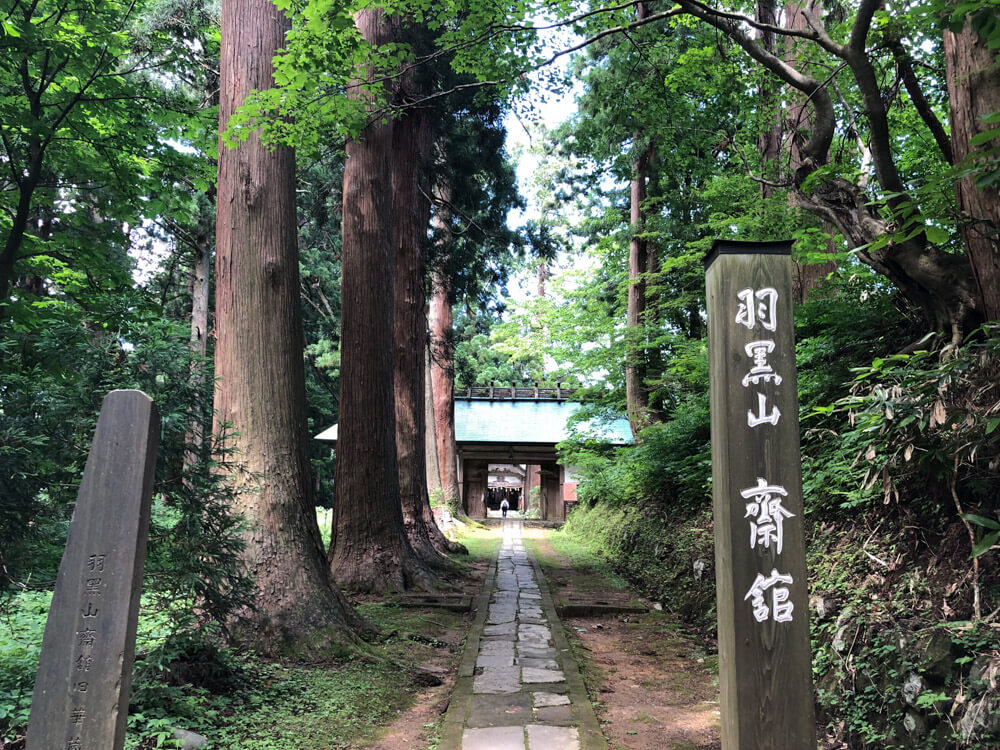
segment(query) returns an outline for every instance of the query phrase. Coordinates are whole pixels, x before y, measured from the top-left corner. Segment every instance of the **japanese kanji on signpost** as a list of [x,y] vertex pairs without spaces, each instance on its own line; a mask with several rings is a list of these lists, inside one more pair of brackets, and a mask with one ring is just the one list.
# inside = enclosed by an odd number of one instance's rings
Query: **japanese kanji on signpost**
[[709,341],[713,496],[716,557],[723,750],[812,750],[816,748],[808,618],[797,391],[793,329],[790,242],[760,243],[717,241],[706,260],[706,279]]
[[119,389],[105,398],[80,488],[48,616],[33,696],[27,738],[27,750],[121,750],[124,743],[140,594],[146,550],[155,462],[159,441],[159,416],[150,398],[139,391]]

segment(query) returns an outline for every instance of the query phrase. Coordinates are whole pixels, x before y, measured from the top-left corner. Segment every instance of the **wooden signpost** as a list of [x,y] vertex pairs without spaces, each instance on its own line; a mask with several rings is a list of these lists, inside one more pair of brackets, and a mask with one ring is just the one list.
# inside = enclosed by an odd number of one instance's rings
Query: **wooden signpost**
[[150,398],[138,391],[114,391],[105,398],[82,481],[45,629],[27,733],[27,750],[121,750],[124,744],[140,595],[148,532],[154,470],[159,440],[159,416]]
[[790,242],[756,243],[717,241],[706,260],[706,273],[709,343],[712,460],[723,750],[816,750],[808,614],[796,373],[793,331]]

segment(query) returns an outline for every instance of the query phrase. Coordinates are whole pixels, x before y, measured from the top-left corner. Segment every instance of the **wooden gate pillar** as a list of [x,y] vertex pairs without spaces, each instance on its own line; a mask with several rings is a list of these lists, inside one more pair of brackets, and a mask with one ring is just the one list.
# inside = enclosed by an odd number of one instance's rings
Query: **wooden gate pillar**
[[488,482],[488,462],[479,460],[465,460],[463,468],[463,500],[467,514],[472,518],[486,518],[485,494]]
[[558,520],[561,516],[562,494],[562,467],[555,463],[545,463],[540,466],[541,474],[541,501],[540,516],[542,520]]

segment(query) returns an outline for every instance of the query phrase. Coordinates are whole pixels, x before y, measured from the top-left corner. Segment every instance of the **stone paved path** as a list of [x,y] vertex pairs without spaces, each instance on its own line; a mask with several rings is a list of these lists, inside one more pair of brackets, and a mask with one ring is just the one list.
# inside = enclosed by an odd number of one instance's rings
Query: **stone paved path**
[[477,618],[470,630],[439,746],[443,750],[598,750],[606,747],[590,702],[536,561],[522,542],[522,520],[513,516],[503,520],[501,546],[477,603]]

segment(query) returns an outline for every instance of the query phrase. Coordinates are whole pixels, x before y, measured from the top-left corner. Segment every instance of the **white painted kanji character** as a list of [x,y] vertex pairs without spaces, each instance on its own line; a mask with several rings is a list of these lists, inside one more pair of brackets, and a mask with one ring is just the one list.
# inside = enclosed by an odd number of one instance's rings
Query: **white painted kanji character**
[[[780,574],[773,568],[769,577],[758,574],[752,586],[745,596],[745,600],[749,599],[754,610],[754,618],[759,622],[765,622],[770,617],[777,622],[791,622],[794,605],[789,601],[790,593],[787,587],[794,583],[792,575]],[[765,601],[765,593],[771,588],[771,608]],[[779,583],[788,585],[778,587]]]
[[787,497],[787,492],[781,485],[769,485],[764,478],[757,477],[757,486],[741,490],[741,496],[747,500],[745,518],[751,518],[750,546],[753,550],[759,542],[764,548],[769,548],[773,541],[776,553],[781,555],[783,544],[783,520],[795,516],[783,507],[781,497]]
[[775,350],[775,342],[771,340],[760,340],[751,342],[745,345],[746,354],[753,359],[754,365],[742,380],[742,385],[747,388],[751,383],[758,384],[762,382],[772,382],[776,385],[781,385],[782,377],[774,371],[767,360],[767,355]]
[[744,289],[737,293],[738,309],[735,322],[743,325],[752,330],[759,324],[767,330],[775,331],[777,326],[776,307],[779,293],[773,288],[767,287],[755,291],[750,288]]
[[753,428],[765,423],[773,425],[777,425],[781,414],[780,410],[775,406],[769,415],[767,412],[767,407],[766,402],[767,398],[766,394],[758,393],[758,414],[755,415],[752,410],[748,410],[747,415],[747,422],[749,427]]

